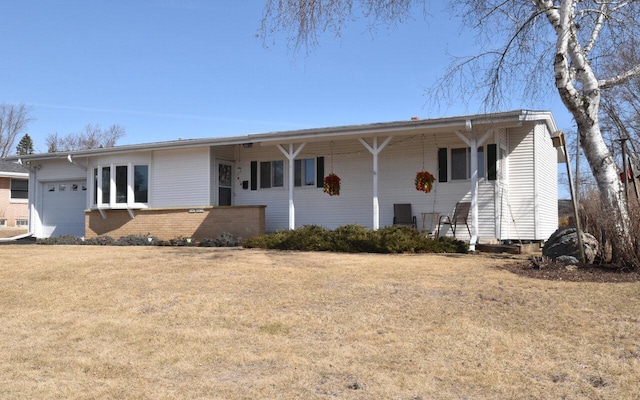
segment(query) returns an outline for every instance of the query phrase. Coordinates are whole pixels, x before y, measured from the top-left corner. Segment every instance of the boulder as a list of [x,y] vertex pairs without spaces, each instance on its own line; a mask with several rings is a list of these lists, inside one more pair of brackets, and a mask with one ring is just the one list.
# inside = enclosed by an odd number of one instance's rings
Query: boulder
[[[551,235],[544,245],[542,251],[543,256],[548,257],[555,260],[562,256],[570,256],[580,260],[580,254],[575,226],[567,228],[560,228]],[[591,234],[583,232],[582,237],[585,257],[585,261],[590,264],[593,263],[598,253],[599,244],[596,238]],[[562,262],[563,257],[556,261]]]

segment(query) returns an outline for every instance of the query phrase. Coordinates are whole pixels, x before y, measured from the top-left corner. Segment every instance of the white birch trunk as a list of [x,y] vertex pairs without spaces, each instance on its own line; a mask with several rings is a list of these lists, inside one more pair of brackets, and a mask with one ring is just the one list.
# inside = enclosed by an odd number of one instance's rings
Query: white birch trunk
[[[632,247],[629,233],[630,231],[629,218],[623,194],[624,188],[620,181],[614,159],[605,143],[600,130],[598,116],[600,101],[600,84],[589,64],[586,51],[582,48],[577,38],[574,22],[575,1],[569,0],[561,0],[559,7],[554,7],[551,0],[537,0],[536,3],[541,11],[545,12],[548,20],[557,34],[556,53],[554,64],[556,87],[565,106],[572,114],[577,124],[581,144],[600,192],[604,211],[609,217],[614,219],[620,246],[619,250],[630,251]],[[579,90],[573,85],[574,80],[580,83],[581,88]]]

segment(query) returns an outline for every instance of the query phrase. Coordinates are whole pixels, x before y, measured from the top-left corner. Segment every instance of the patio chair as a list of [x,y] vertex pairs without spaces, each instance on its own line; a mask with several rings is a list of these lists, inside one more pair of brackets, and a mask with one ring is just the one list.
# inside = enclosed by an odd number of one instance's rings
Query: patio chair
[[468,223],[468,219],[471,203],[469,202],[458,202],[456,205],[452,216],[440,216],[438,224],[437,237],[441,231],[440,226],[443,225],[450,225],[454,238],[456,238],[456,233],[457,225],[462,223],[466,225],[470,237],[471,236],[470,229]]
[[417,228],[416,217],[412,215],[411,204],[394,204],[394,212],[393,225],[401,225],[410,226],[413,228]]

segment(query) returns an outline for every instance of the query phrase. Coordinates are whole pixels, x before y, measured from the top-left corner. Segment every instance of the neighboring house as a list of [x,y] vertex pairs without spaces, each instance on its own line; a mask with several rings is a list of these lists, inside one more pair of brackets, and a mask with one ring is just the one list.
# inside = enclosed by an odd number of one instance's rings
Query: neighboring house
[[[472,203],[470,219],[471,236],[464,227],[456,232],[458,237],[472,243],[502,240],[546,240],[558,227],[557,190],[558,150],[553,147],[550,136],[557,131],[551,112],[518,110],[502,113],[312,129],[221,138],[182,140],[60,153],[37,154],[11,157],[30,167],[31,231],[39,238],[65,234],[90,237],[105,235],[116,237],[132,234],[150,235],[168,239],[177,237],[212,238],[225,231],[245,238],[262,233],[314,224],[333,229],[344,224],[356,224],[375,229],[393,224],[394,203],[409,203],[421,229],[423,214],[429,226],[434,213],[449,215],[457,202],[464,200]],[[423,168],[437,176],[432,192],[426,194],[415,189],[414,178]],[[332,171],[342,179],[340,196],[330,196],[323,192],[323,178]],[[441,234],[452,235],[447,227]]]
[[8,161],[0,160],[0,229],[7,228],[15,228],[28,229],[28,183],[29,173],[27,169],[17,163]]

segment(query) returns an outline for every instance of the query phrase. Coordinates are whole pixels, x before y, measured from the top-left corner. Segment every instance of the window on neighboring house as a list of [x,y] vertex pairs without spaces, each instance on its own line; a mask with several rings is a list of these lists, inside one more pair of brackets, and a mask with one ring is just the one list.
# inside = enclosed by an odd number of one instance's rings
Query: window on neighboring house
[[11,200],[21,200],[28,199],[28,180],[24,179],[11,179]]
[[7,220],[5,219],[0,219],[0,227],[6,227],[7,225]]
[[294,160],[294,186],[298,187],[305,186],[315,186],[316,182],[316,158],[310,158],[306,159]]
[[16,227],[27,227],[28,225],[28,220],[26,219],[17,219],[15,222]]
[[[94,168],[94,183],[93,204],[98,205],[96,199],[100,199],[99,205],[118,205],[144,204],[148,202],[148,182],[149,174],[148,165],[137,165],[130,164],[126,165],[106,166]],[[114,192],[114,199],[112,204],[111,196]]]
[[260,162],[260,169],[259,173],[260,183],[259,187],[261,188],[284,187],[284,162],[281,160],[276,161]]

